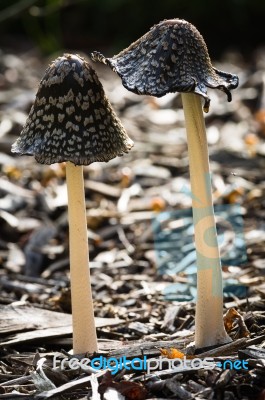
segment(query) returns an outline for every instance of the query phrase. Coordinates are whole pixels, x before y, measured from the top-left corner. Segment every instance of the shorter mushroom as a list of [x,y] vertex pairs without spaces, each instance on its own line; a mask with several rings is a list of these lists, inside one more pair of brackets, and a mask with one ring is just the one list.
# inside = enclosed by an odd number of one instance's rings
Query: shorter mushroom
[[39,85],[35,100],[25,125],[19,137],[12,146],[12,152],[22,155],[32,155],[39,163],[46,164],[61,162],[66,162],[66,175],[68,194],[70,265],[71,291],[73,324],[73,346],[74,354],[98,351],[90,280],[87,226],[83,176],[83,165],[88,165],[96,161],[107,161],[128,152],[134,144],[128,136],[106,97],[102,86],[94,70],[85,59],[77,55],[65,54],[54,61],[47,69]]
[[220,89],[227,94],[228,101],[232,101],[230,90],[238,87],[238,76],[218,70],[213,67],[203,38],[195,27],[186,21],[178,19],[163,20],[143,36],[117,55],[111,58],[106,58],[98,52],[92,53],[92,59],[107,64],[121,77],[123,85],[129,90],[136,93],[160,97],[170,92],[181,91],[187,131],[194,227],[195,231],[195,242],[197,257],[197,296],[195,326],[195,347],[200,348],[225,343],[231,340],[224,329],[223,316],[223,300],[221,266],[215,223],[211,190],[208,150],[206,133],[200,95],[204,100],[204,111],[209,111],[210,99],[207,94],[207,87]]

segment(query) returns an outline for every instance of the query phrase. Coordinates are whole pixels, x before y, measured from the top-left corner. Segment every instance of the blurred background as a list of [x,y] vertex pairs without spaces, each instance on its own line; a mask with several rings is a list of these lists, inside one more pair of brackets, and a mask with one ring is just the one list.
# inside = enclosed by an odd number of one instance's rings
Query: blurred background
[[[242,314],[252,337],[265,338],[265,193],[265,0],[0,0],[0,308],[18,301],[27,301],[36,307],[38,317],[40,308],[69,313],[71,309],[70,297],[67,193],[64,164],[40,165],[31,157],[11,154],[11,146],[21,132],[33,102],[39,82],[49,62],[65,52],[78,53],[86,57],[95,49],[107,56],[113,56],[136,40],[163,19],[182,18],[194,24],[204,37],[215,68],[239,75],[240,86],[232,92],[233,102],[228,102],[224,91],[209,89],[211,107],[205,117],[212,175],[212,184],[223,269],[225,301],[226,308],[236,307]],[[84,168],[90,262],[95,315],[102,318],[119,317],[126,323],[98,329],[98,338],[116,340],[178,340],[186,345],[193,339],[196,289],[196,254],[193,242],[194,233],[191,215],[191,197],[186,133],[180,93],[170,93],[163,97],[139,96],[126,90],[119,77],[106,66],[93,63],[109,99],[135,146],[126,156],[113,159],[108,163],[94,163]],[[255,372],[241,377],[232,373],[224,388],[235,386],[231,395],[221,394],[218,382],[220,375],[205,375],[217,388],[213,398],[253,399],[256,377],[264,384],[263,371],[258,363]],[[0,323],[0,366],[5,365],[0,380],[5,381],[5,373],[12,380],[16,392],[18,372],[26,376],[29,370],[28,354],[7,368],[6,349],[1,353],[3,342],[14,344],[15,323],[12,329]],[[56,336],[46,341],[37,333],[28,332],[30,343],[24,348],[25,332],[19,335],[11,357],[17,357],[17,351],[31,351],[36,362],[36,348],[51,350],[69,349],[72,343]],[[240,338],[243,332],[240,318],[232,333],[233,338]],[[244,383],[252,397],[238,390],[238,381]],[[176,308],[168,313],[168,301]],[[26,393],[24,379],[21,393]]]
[[265,0],[224,0],[220,1],[206,0],[154,0],[150,1],[136,0],[0,0],[0,48],[15,48],[18,52],[36,45],[45,56],[62,49],[72,49],[89,52],[95,49],[103,51],[109,55],[119,51],[146,32],[153,25],[166,18],[183,18],[194,24],[205,38],[211,57],[216,59],[226,50],[236,50],[240,52],[247,58],[251,55],[254,48],[264,44]]

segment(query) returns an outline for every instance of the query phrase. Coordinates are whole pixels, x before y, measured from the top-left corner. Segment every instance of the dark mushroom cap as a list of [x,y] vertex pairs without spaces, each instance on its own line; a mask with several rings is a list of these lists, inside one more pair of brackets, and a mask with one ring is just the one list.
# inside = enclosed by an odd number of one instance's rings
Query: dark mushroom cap
[[165,20],[152,27],[150,31],[117,55],[112,58],[106,58],[101,54],[97,52],[93,52],[91,56],[94,61],[99,61],[108,65],[121,77],[123,85],[129,90],[138,94],[145,94],[160,97],[170,92],[194,92],[204,97],[205,101],[205,112],[209,109],[210,100],[207,94],[207,87],[220,89],[227,94],[228,101],[231,101],[231,96],[230,89],[235,89],[238,85],[238,76],[218,70],[212,66],[206,45],[202,36],[194,26],[185,20],[175,19],[170,20]]
[[34,155],[38,163],[49,164],[66,161],[70,161],[77,165],[87,165],[96,161],[108,161],[113,158],[129,151],[133,145],[133,141],[129,138],[106,97],[102,86],[95,72],[85,59],[77,55],[65,54],[54,61],[47,69],[39,85],[35,100],[25,125],[19,137],[12,146],[12,152],[21,154]]

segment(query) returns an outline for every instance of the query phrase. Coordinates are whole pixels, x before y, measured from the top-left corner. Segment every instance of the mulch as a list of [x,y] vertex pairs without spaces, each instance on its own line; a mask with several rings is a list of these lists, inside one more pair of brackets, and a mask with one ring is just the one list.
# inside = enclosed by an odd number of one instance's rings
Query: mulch
[[[213,369],[201,367],[192,368],[190,354],[194,337],[194,323],[196,287],[196,262],[193,236],[186,136],[180,95],[176,93],[157,98],[136,95],[125,90],[118,77],[104,66],[94,65],[110,100],[135,145],[129,154],[106,163],[95,163],[84,168],[91,275],[99,348],[99,354],[82,355],[90,359],[86,368],[71,369],[71,314],[66,183],[64,164],[42,166],[29,156],[17,157],[9,150],[22,129],[34,97],[37,85],[48,63],[33,51],[20,55],[2,52],[0,56],[0,354],[0,399],[118,399],[138,400],[195,399],[232,400],[265,399],[265,196],[264,172],[265,162],[265,52],[259,49],[248,64],[237,54],[227,54],[216,67],[239,75],[240,87],[233,92],[233,102],[227,103],[225,94],[209,90],[211,101],[210,112],[205,115],[209,145],[213,190],[223,267],[226,325],[233,342],[220,348],[206,349],[197,357],[212,357],[216,364]],[[143,370],[141,362],[152,358],[182,356],[186,354],[187,365],[179,363],[177,367],[164,361],[159,369]],[[112,357],[120,360],[120,370],[113,374],[114,360],[105,370],[99,361]],[[224,367],[225,360],[238,361],[239,369]],[[54,356],[59,360],[67,359],[64,369],[54,366]],[[134,371],[125,362],[137,357]]]

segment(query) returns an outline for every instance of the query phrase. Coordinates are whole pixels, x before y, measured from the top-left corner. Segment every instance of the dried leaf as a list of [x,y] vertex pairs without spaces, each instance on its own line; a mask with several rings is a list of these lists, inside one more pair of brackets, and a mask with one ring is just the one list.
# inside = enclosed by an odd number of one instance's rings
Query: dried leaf
[[228,333],[234,328],[235,322],[235,320],[238,324],[240,329],[240,336],[238,337],[249,337],[250,335],[250,333],[246,325],[242,316],[238,311],[233,308],[232,308],[228,310],[224,317],[224,324],[226,329]]
[[147,391],[144,386],[140,383],[126,381],[124,380],[119,382],[115,382],[112,377],[110,372],[108,371],[104,376],[100,385],[99,386],[99,393],[103,394],[104,393],[105,393],[108,388],[113,388],[123,395],[128,400],[145,400],[147,397]]
[[162,355],[169,359],[173,359],[177,358],[182,359],[184,358],[185,354],[178,350],[174,348],[165,349],[161,348],[160,349],[161,355]]

